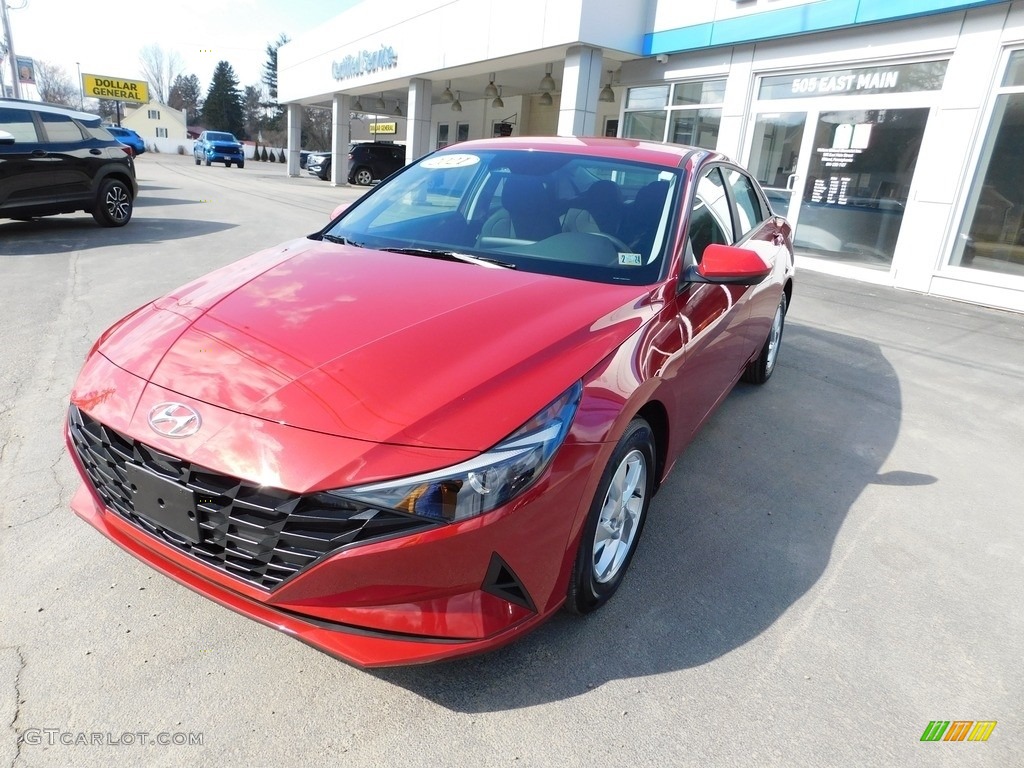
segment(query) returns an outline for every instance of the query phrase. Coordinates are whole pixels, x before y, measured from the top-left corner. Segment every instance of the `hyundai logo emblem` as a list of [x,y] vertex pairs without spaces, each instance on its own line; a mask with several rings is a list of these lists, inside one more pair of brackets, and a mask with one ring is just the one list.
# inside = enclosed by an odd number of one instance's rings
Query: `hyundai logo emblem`
[[148,421],[151,428],[159,434],[173,438],[182,438],[191,436],[197,433],[202,423],[200,415],[192,407],[176,402],[164,402],[153,407],[149,412]]

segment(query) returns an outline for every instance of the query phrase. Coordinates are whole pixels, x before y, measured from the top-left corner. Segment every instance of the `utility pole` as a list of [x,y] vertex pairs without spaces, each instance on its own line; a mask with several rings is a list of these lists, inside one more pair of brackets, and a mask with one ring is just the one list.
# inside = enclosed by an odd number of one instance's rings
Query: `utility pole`
[[14,98],[21,98],[21,93],[19,76],[18,72],[12,34],[8,14],[8,9],[6,0],[0,0],[0,17],[2,17],[3,29],[7,46],[7,53],[9,65],[12,76],[12,85]]

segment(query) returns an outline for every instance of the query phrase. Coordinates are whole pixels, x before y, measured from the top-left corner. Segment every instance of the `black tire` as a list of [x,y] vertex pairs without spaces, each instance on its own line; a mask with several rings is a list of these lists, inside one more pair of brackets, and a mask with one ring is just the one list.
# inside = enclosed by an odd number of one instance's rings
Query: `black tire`
[[[655,456],[653,433],[648,423],[642,418],[634,418],[616,446],[602,475],[583,530],[567,592],[566,609],[572,613],[585,614],[595,610],[605,603],[618,589],[634,555],[643,529],[654,488]],[[626,488],[625,501],[616,498],[622,488]],[[602,535],[599,543],[599,528]]]
[[101,184],[92,213],[95,220],[99,225],[106,227],[117,227],[124,226],[131,219],[133,208],[133,202],[132,191],[126,182],[118,179],[107,179]]
[[783,291],[767,338],[757,358],[748,364],[742,376],[744,382],[759,385],[763,384],[771,377],[776,365],[781,342],[787,308],[787,299]]
[[239,169],[243,169],[244,167],[244,161],[238,161],[236,164]]
[[367,167],[358,167],[352,174],[352,178],[356,184],[363,186],[367,186],[372,185],[373,177],[372,171]]
[[199,156],[198,155],[194,155],[195,163],[198,167],[201,163],[201,161]]
[[208,168],[211,164],[211,160],[207,157],[205,160],[205,164]]

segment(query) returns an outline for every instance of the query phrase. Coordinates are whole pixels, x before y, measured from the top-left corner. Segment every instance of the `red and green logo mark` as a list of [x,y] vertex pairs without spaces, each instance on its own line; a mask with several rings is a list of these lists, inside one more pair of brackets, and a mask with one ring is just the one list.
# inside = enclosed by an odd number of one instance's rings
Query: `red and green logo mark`
[[920,741],[934,742],[939,741],[987,741],[998,721],[930,721],[921,736]]

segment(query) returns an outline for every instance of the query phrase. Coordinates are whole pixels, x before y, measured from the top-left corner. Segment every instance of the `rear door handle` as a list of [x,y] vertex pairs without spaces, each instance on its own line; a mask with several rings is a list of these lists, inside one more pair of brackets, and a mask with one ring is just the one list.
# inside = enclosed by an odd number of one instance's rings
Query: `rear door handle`
[[45,157],[49,154],[44,150],[38,149],[32,151],[31,156],[34,157]]
[[103,154],[101,150],[97,148],[93,148],[89,150],[91,155],[98,155]]

